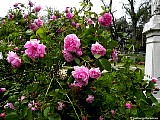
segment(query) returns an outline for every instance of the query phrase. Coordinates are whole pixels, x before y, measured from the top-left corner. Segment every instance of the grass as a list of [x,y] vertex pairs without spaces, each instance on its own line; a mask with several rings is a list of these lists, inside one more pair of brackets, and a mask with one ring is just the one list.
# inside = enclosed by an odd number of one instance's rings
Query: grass
[[[132,64],[131,67],[137,67],[143,70],[144,71],[145,66],[143,65],[136,64]],[[115,63],[117,64],[115,65],[119,67],[124,65],[124,63]],[[112,65],[114,65],[113,63]]]

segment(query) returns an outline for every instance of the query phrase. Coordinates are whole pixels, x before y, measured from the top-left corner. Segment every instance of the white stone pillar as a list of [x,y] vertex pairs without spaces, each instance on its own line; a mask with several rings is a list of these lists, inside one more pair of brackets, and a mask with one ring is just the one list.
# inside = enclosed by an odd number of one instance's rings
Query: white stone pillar
[[[145,65],[145,73],[144,80],[151,80],[152,77],[157,77],[158,79],[158,81],[156,85],[158,87],[160,87],[160,15],[156,14],[158,15],[155,15],[151,18],[149,22],[145,24],[143,32],[144,33],[146,34],[146,39],[147,37],[146,44],[146,48]],[[157,93],[159,94],[154,94],[154,95],[160,103],[160,92]]]

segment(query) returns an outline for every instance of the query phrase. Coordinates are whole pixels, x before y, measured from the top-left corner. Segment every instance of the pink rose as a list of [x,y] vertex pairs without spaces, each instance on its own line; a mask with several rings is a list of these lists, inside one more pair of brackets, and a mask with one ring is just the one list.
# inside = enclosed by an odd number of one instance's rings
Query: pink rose
[[89,74],[91,78],[96,79],[100,78],[101,76],[101,72],[99,68],[92,68],[89,70]]
[[2,93],[6,92],[6,88],[0,88],[0,92]]
[[109,27],[112,22],[112,15],[109,13],[104,13],[103,15],[98,18],[98,22],[103,26],[107,27],[108,25]]
[[69,9],[68,11],[69,7],[66,7],[65,13],[71,12],[70,11]]
[[64,49],[65,49],[70,52],[76,52],[79,48],[81,44],[80,43],[80,39],[78,39],[78,37],[74,34],[71,34],[67,35],[64,39]]
[[24,96],[20,96],[22,97],[17,100],[20,102],[21,102],[27,97]]
[[34,31],[36,31],[38,29],[38,25],[37,27],[36,23],[30,23],[32,24],[28,27]]
[[54,15],[50,17],[50,21],[53,21],[57,19],[57,16]]
[[8,107],[12,109],[15,109],[14,105],[12,103],[8,103],[4,106],[4,110],[5,109]]
[[132,107],[133,106],[129,103],[125,103],[127,104],[125,105],[127,109],[131,109]]
[[66,61],[69,62],[74,61],[75,57],[71,54],[73,53],[68,52],[70,51],[64,50],[63,51],[63,55]]
[[115,115],[116,111],[115,113],[115,110],[111,110],[111,114],[114,115]]
[[30,7],[33,7],[33,4],[30,0],[28,4]]
[[43,8],[39,5],[34,7],[34,12],[37,13]]
[[60,27],[58,30],[58,33],[62,33],[63,31],[62,27],[61,29]]
[[61,102],[58,102],[58,106],[59,104],[58,109],[58,110],[62,110],[65,106],[66,105]]
[[159,80],[155,77],[152,77],[152,81],[155,85],[158,81]]
[[18,7],[18,4],[20,3],[16,3],[12,6],[17,7]]
[[33,106],[32,105],[31,103],[28,103],[28,107],[29,109]]
[[7,61],[15,68],[17,68],[21,66],[21,60],[18,56],[17,54],[12,51],[11,52],[10,51],[8,55],[7,53]]
[[73,18],[73,14],[71,12],[67,12],[69,13],[66,13],[66,18],[71,19]]
[[86,98],[86,102],[88,103],[92,103],[94,100],[94,96],[92,95],[88,95],[88,98]]
[[0,118],[3,118],[7,115],[5,113],[0,113]]
[[76,23],[76,27],[77,29],[81,28],[81,24],[80,23]]
[[87,117],[83,115],[81,120],[87,120]]
[[81,48],[79,48],[76,52],[76,53],[78,56],[82,56],[83,53]]
[[76,81],[84,86],[86,86],[88,84],[89,76],[89,69],[88,68],[83,66],[79,67],[80,66],[74,66],[74,70],[76,71],[72,71],[72,74]]
[[1,22],[2,25],[5,24],[5,20],[4,18]]
[[112,55],[111,55],[114,62],[117,62],[118,60],[118,53],[117,49],[113,49]]
[[32,107],[31,110],[34,111],[39,110],[35,107]]
[[81,90],[82,86],[82,84],[75,81],[73,82],[75,83],[72,83],[68,86],[73,90],[77,91]]
[[73,20],[72,23],[71,23],[74,28],[76,25],[76,24]]
[[37,26],[40,27],[43,25],[43,21],[40,19],[36,19],[35,18],[34,23],[36,23]]
[[24,14],[23,16],[25,20],[26,19],[28,18],[28,14]]
[[14,19],[14,14],[13,16],[10,12],[8,15],[8,19],[10,20]]
[[106,50],[102,45],[97,42],[94,44],[92,44],[91,49],[92,54],[95,55],[93,54],[98,54],[102,56],[104,56],[106,54]]
[[15,47],[14,50],[19,51],[17,50],[21,50],[17,47]]
[[102,116],[100,116],[98,120],[104,120]]
[[92,18],[86,18],[88,26],[89,25],[94,24],[94,22],[90,19]]
[[32,110],[33,111],[35,111],[39,109],[37,108],[41,105],[40,104],[39,102],[34,102],[34,101],[33,99],[32,103],[28,103],[28,108]]
[[38,41],[35,39],[36,40],[27,41],[25,45],[23,46],[28,49],[25,50],[25,52],[28,56],[29,58],[33,59],[40,58],[38,57],[43,58],[44,57],[45,51],[46,46],[42,44],[39,44],[40,41]]

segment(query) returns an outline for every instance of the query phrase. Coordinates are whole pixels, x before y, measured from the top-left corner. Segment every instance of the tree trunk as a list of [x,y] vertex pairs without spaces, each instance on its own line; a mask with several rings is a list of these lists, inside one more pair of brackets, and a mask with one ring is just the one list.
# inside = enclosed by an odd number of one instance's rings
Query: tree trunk
[[[110,0],[110,5],[109,3],[110,11],[111,16],[112,14],[113,21],[112,19],[114,30],[114,38],[112,39],[117,40],[118,36],[117,37],[117,32],[115,23],[114,16],[112,12],[112,0]],[[113,29],[111,27],[112,31],[113,33]]]
[[130,4],[131,8],[131,13],[132,27],[132,32],[133,46],[133,53],[135,51],[134,48],[134,47],[136,44],[136,32],[137,24],[137,20],[135,11],[134,6],[134,1],[132,0],[128,0]]

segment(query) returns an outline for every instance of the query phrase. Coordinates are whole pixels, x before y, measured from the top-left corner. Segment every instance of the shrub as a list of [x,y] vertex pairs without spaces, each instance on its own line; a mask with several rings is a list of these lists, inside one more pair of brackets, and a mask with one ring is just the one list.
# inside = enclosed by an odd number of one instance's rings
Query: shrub
[[[81,2],[82,8],[79,12],[76,8],[68,8],[62,13],[57,12],[48,14],[48,21],[42,23],[42,19],[38,15],[42,6],[34,7],[30,0],[27,7],[20,3],[14,5],[14,9],[9,11],[8,15],[13,17],[5,17],[0,25],[0,36],[1,42],[0,47],[3,57],[0,61],[0,77],[1,89],[0,93],[1,97],[0,110],[0,118],[5,118],[7,120],[22,119],[53,120],[78,120],[83,119],[94,120],[106,118],[113,119],[128,119],[131,117],[158,117],[160,109],[160,105],[152,94],[153,91],[160,90],[154,87],[154,82],[150,81],[149,83],[143,80],[143,75],[141,69],[130,70],[131,59],[124,59],[124,67],[116,70],[111,67],[109,60],[111,56],[113,48],[117,47],[117,42],[110,39],[110,30],[105,26],[109,26],[112,19],[106,21],[105,16],[99,24],[98,19],[102,14],[102,18],[106,14],[110,16],[106,10],[100,15],[90,11],[92,3],[88,1]],[[24,14],[23,10],[28,7],[28,15]],[[88,23],[88,18],[90,18],[92,24]],[[79,16],[82,12],[84,12],[84,16]],[[53,19],[53,15],[58,16]]]

